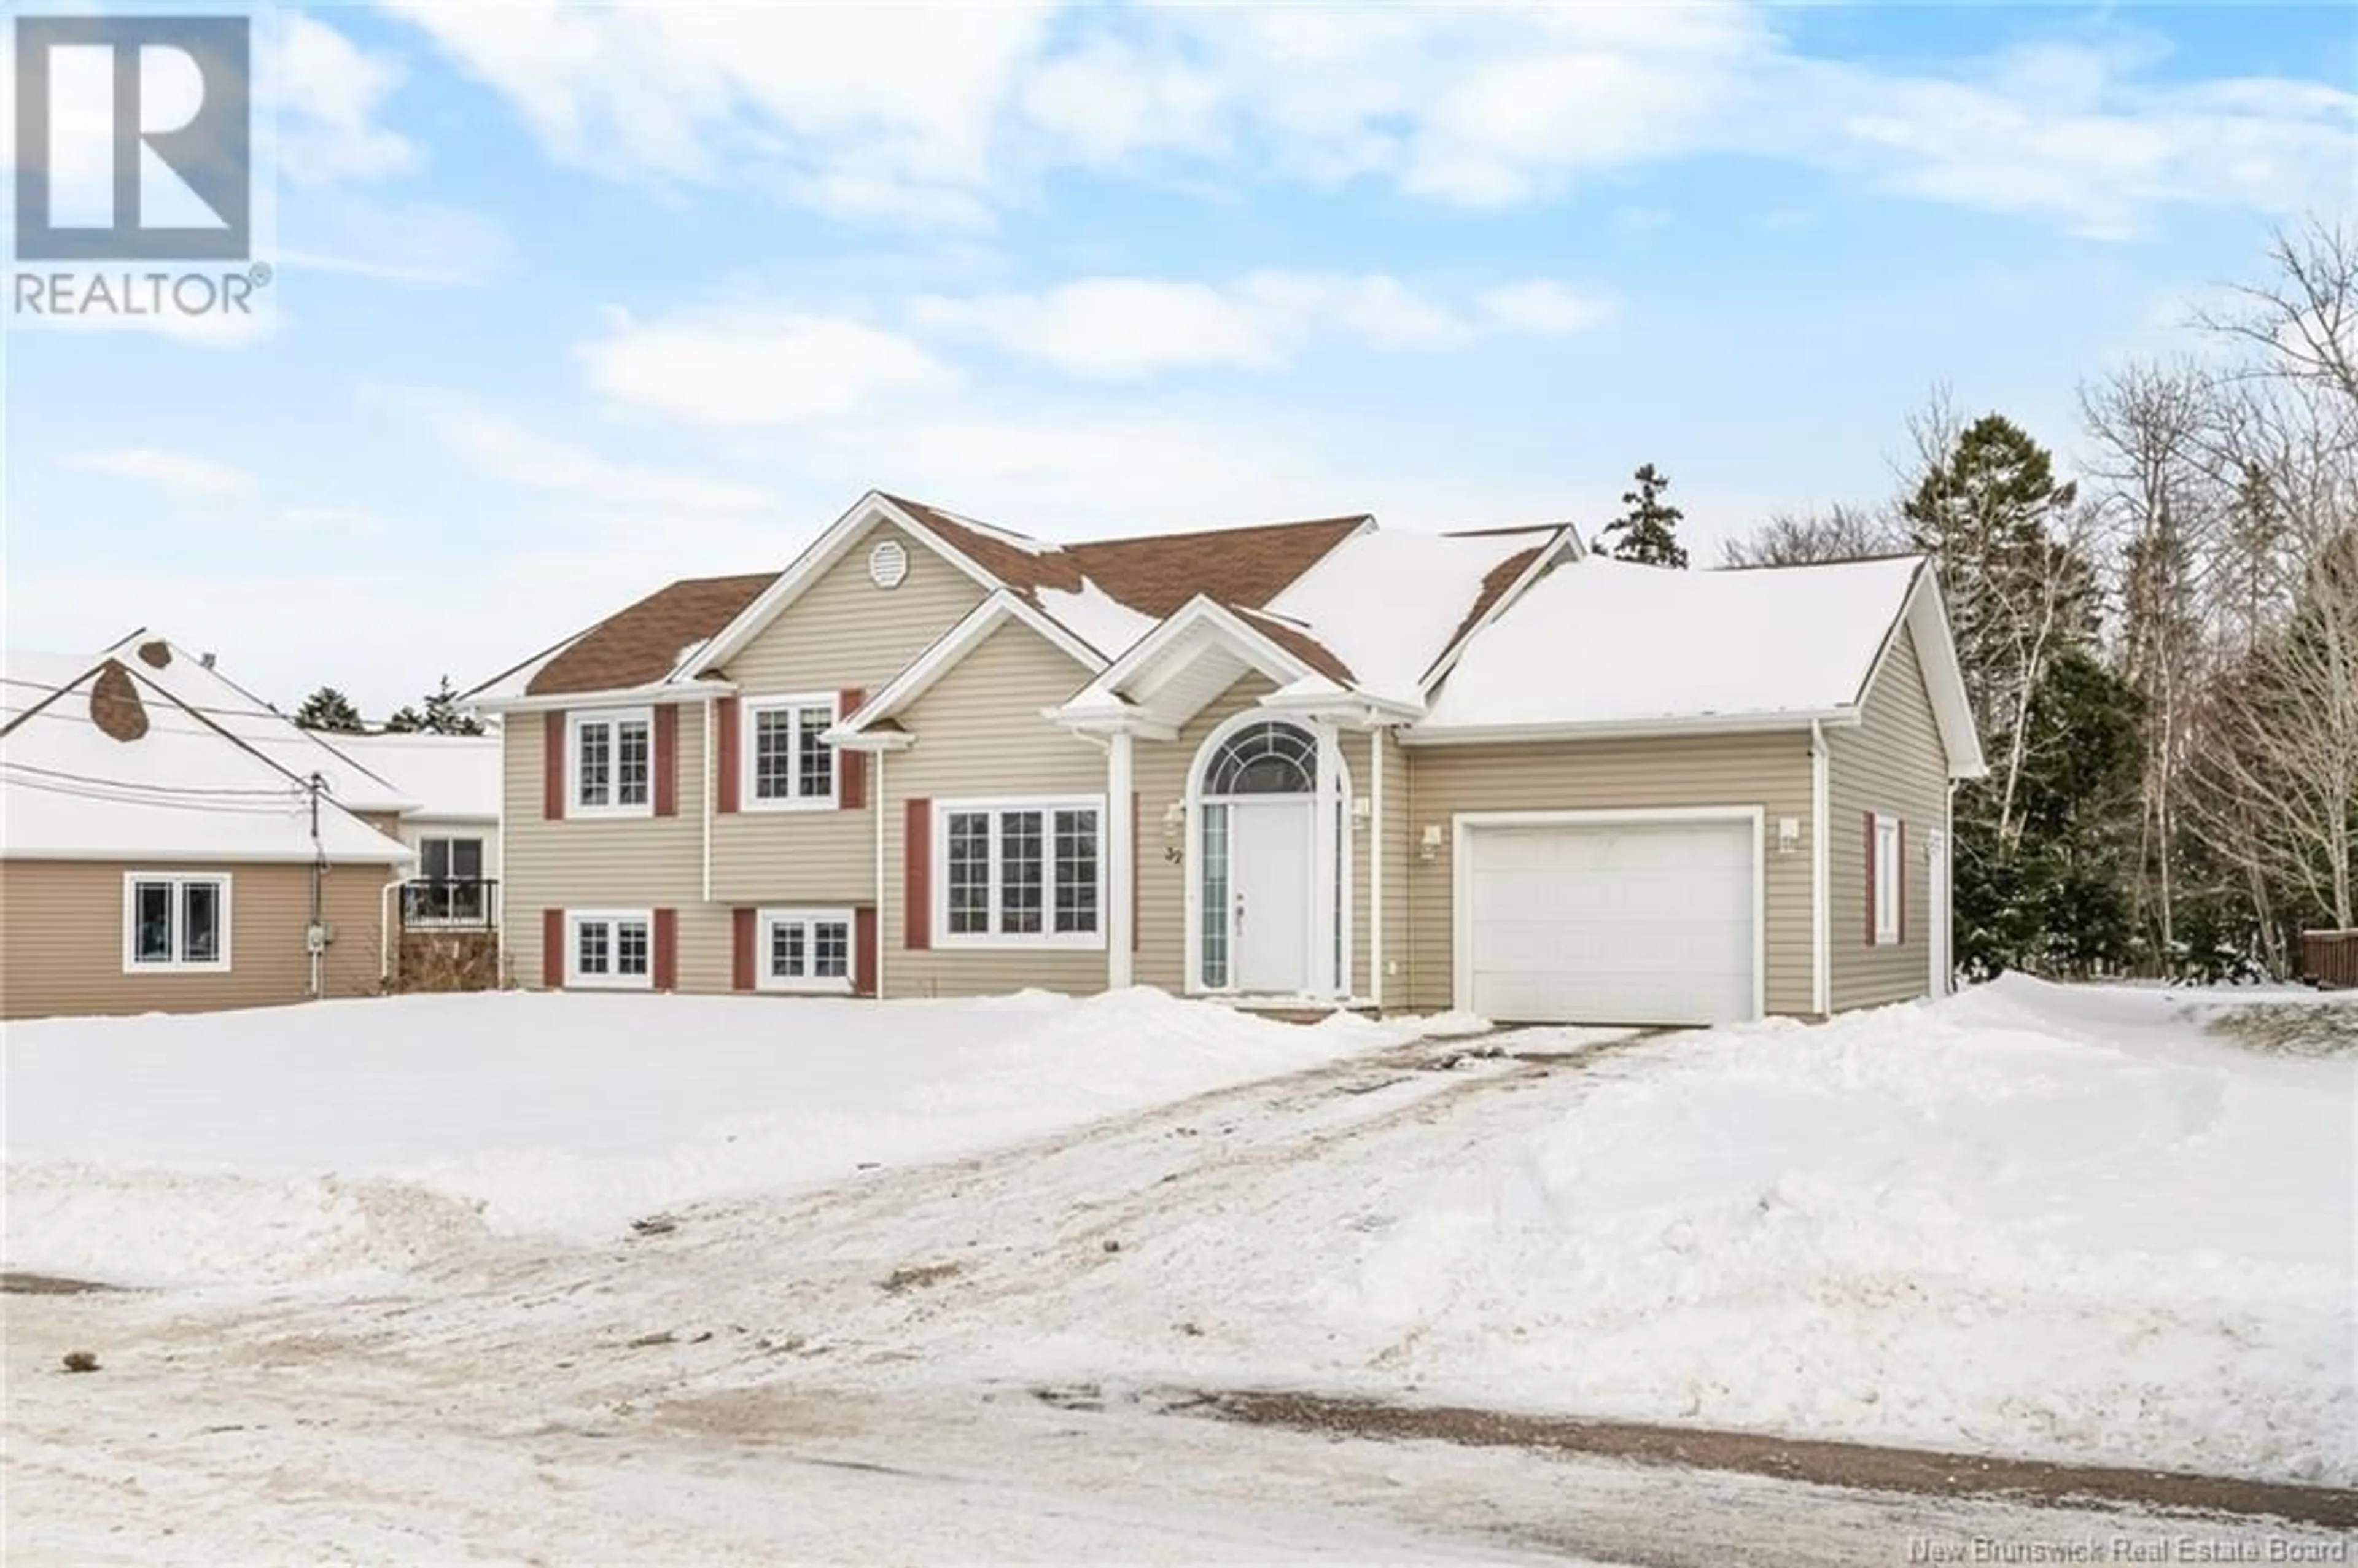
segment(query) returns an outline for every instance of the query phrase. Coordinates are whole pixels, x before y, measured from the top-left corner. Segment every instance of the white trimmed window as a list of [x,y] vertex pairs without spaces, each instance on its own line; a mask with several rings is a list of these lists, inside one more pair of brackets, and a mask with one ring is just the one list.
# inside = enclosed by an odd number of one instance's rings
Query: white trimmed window
[[645,816],[653,814],[653,716],[651,708],[573,712],[568,715],[571,812],[585,816]]
[[653,921],[650,910],[568,912],[567,918],[567,985],[584,988],[653,989]]
[[752,809],[803,809],[833,807],[838,795],[838,772],[836,750],[822,738],[836,719],[836,697],[833,693],[748,699],[742,706],[744,732],[741,801]]
[[849,909],[762,909],[757,919],[756,989],[781,991],[850,994],[854,982],[854,916]]
[[1873,863],[1869,870],[1873,920],[1873,941],[1875,946],[1898,945],[1902,941],[1904,927],[1904,822],[1898,817],[1874,814],[1872,820]]
[[192,874],[134,871],[124,878],[124,970],[128,974],[160,972],[227,972],[231,968],[231,877],[224,873]]
[[1103,946],[1104,863],[1101,842],[1103,806],[1098,797],[938,802],[935,813],[941,871],[935,883],[936,943],[946,946],[1017,945],[1095,947]]

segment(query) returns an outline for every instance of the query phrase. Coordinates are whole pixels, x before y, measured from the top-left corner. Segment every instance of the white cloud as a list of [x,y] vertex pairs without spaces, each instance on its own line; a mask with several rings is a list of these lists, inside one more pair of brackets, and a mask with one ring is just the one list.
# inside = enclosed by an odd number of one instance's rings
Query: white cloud
[[916,319],[926,327],[979,338],[1008,351],[1048,361],[1077,374],[1109,377],[1136,376],[1174,368],[1212,365],[1266,367],[1279,363],[1281,326],[1260,308],[1207,284],[1133,277],[1087,277],[1039,294],[999,294],[963,299],[927,296],[915,303]]
[[67,458],[70,466],[141,481],[194,500],[220,500],[246,494],[255,489],[254,476],[242,468],[198,454],[152,448],[137,448],[84,451]]
[[1534,334],[1549,336],[1580,332],[1610,323],[1617,314],[1617,303],[1605,297],[1583,293],[1551,280],[1536,280],[1487,289],[1477,297],[1476,305],[1486,318],[1501,325]]
[[286,531],[349,538],[379,537],[387,532],[384,520],[366,511],[346,507],[297,506],[285,508],[277,516],[278,524]]
[[430,424],[447,444],[492,476],[521,486],[565,494],[621,514],[640,507],[692,513],[723,513],[759,508],[770,500],[765,492],[755,486],[694,472],[623,461],[539,433],[519,422],[461,400],[427,395],[399,399]]
[[1466,343],[1484,332],[1504,330],[1555,335],[1603,323],[1610,308],[1554,282],[1534,280],[1491,289],[1464,306],[1432,298],[1390,276],[1262,272],[1224,285],[1127,276],[1087,277],[1034,293],[1003,293],[969,297],[922,297],[914,307],[916,321],[930,329],[987,341],[1007,351],[1043,360],[1077,375],[1109,379],[1134,378],[1169,370],[1213,366],[1268,369],[1281,365],[1317,337],[1339,337],[1390,350],[1436,349]]
[[790,424],[851,413],[885,397],[946,386],[954,379],[947,369],[908,339],[856,321],[755,307],[730,307],[644,322],[618,312],[605,335],[579,351],[590,384],[613,400],[699,424],[745,427]]
[[1432,201],[1478,207],[1540,201],[1606,173],[1692,155],[1736,155],[1828,168],[1910,198],[2036,215],[2096,232],[2122,233],[2154,209],[2181,202],[2288,213],[2347,195],[2352,93],[2317,81],[2163,79],[2156,48],[2125,33],[1970,61],[1940,75],[1807,55],[1767,6],[1173,7],[1152,9],[736,7],[633,0],[591,8],[543,0],[493,6],[452,0],[394,0],[462,65],[501,91],[557,156],[619,175],[757,183],[838,214],[928,224],[979,222],[1027,200],[1059,168],[1076,166],[1215,181],[1283,179],[1323,186],[1371,178]]
[[489,283],[505,268],[513,249],[504,230],[480,214],[431,202],[341,200],[327,197],[306,201],[300,243],[282,243],[276,258],[284,265],[426,288],[471,287]]
[[342,34],[302,12],[287,12],[281,20],[274,80],[279,109],[277,158],[280,172],[300,185],[320,185],[346,179],[369,179],[406,171],[415,166],[417,151],[406,138],[374,123],[374,116],[403,78],[400,69],[389,58],[362,50]]

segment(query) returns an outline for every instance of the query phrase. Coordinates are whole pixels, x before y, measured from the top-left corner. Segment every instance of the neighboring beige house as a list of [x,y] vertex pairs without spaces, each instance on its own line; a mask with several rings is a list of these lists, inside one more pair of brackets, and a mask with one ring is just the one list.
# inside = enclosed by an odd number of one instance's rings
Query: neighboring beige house
[[1435,535],[1380,531],[1367,516],[1059,546],[892,496],[868,494],[782,573],[676,582],[470,694],[504,721],[502,880],[510,970],[534,986],[926,996],[1134,985],[1287,1008],[1471,1009],[1499,1019],[1686,1023],[1828,1011],[1946,989],[1949,786],[1982,769],[1933,574],[1916,557],[1775,570],[1676,573],[1589,557],[1569,526]]
[[401,893],[400,920],[406,928],[495,930],[498,920],[498,865],[502,785],[501,741],[496,735],[464,736],[415,731],[334,735],[331,747],[389,783],[402,802],[391,831],[416,855],[416,874]]
[[233,732],[276,716],[159,639],[96,655],[9,654],[0,665],[0,1018],[207,1010],[368,993],[377,989],[379,914],[384,892],[413,858],[406,848],[308,781],[335,767],[356,795],[384,787],[297,733],[265,750]]

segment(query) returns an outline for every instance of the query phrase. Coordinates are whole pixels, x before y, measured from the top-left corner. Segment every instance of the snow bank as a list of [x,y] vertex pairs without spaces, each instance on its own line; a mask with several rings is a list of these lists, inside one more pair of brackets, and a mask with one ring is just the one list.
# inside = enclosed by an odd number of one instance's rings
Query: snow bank
[[210,1015],[52,1021],[11,1025],[6,1043],[7,1263],[127,1282],[283,1281],[363,1267],[405,1267],[468,1237],[533,1230],[596,1238],[663,1206],[846,1174],[858,1168],[951,1156],[1390,1044],[1422,1032],[1418,1024],[1341,1017],[1304,1029],[1141,989],[1078,1000],[1043,994],[937,1002],[507,993],[368,1000]]
[[1385,1229],[1316,1303],[1327,1324],[1353,1343],[1390,1345],[1424,1391],[1577,1411],[2348,1484],[2358,1479],[2358,1062],[2276,1059],[2205,1038],[2173,992],[2050,988],[2017,979],[1939,1004],[1887,1009],[1813,1028],[1779,1022],[1708,1033],[1602,1066],[1573,1112]]

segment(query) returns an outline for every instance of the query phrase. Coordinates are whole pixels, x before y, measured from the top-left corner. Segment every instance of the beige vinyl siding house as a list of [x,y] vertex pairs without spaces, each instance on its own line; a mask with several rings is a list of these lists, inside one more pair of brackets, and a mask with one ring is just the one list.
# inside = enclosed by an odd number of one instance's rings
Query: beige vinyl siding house
[[[843,556],[809,585],[786,617],[770,624],[723,666],[723,675],[737,687],[741,715],[767,697],[878,691],[982,600],[981,586],[889,524],[878,523],[853,538]],[[764,810],[741,792],[737,812],[717,813],[713,824],[713,899],[734,906],[788,903],[851,906],[872,903],[876,892],[873,807]],[[904,573],[890,589],[880,589],[871,574],[872,554],[888,544],[901,552]],[[740,735],[741,767],[751,761],[750,735]],[[1076,672],[1067,677],[1065,691],[1081,677]],[[1044,739],[1062,739],[1043,726]]]
[[[953,937],[936,917],[946,889],[947,858],[942,824],[944,811],[955,803],[1066,802],[1106,811],[1106,761],[1096,746],[1050,725],[1042,716],[1067,697],[1088,672],[1029,628],[1010,622],[997,628],[911,706],[904,721],[918,743],[884,758],[885,902],[881,923],[885,994],[909,997],[989,994],[1033,988],[1084,993],[1104,989],[1108,969],[1102,903],[1097,939],[1061,946],[1047,938]],[[925,826],[931,865],[925,890],[934,907],[919,911],[929,946],[910,947],[910,802],[930,802]]]
[[[914,998],[1144,984],[1253,1006],[1482,1010],[1509,1020],[1684,1023],[1819,1012],[1942,990],[1947,787],[1979,766],[1935,584],[1913,558],[1756,573],[1674,573],[1584,559],[1576,534],[1560,527],[1383,542],[1366,517],[1058,547],[897,498],[871,494],[779,575],[678,582],[492,683],[483,703],[504,714],[509,966],[520,984],[570,985],[572,923],[584,910],[654,923],[654,957],[633,983],[693,990],[827,989]],[[624,816],[564,810],[579,740],[549,730],[601,711],[656,712],[656,807]],[[791,710],[795,783],[756,785],[750,755],[765,702]],[[796,949],[852,933],[856,959],[820,988],[773,985]],[[1891,879],[1882,931],[1866,922],[1870,859]],[[1696,657],[1725,633],[1725,658]]]
[[[1948,792],[1939,732],[1910,629],[1903,625],[1870,686],[1858,727],[1828,731],[1829,772],[1830,952],[1832,1006],[1835,1011],[1899,1000],[1924,993],[1935,935],[1933,905],[1948,826]],[[1894,823],[1898,838],[1901,919],[1878,942],[1870,914],[1869,846],[1877,816]]]
[[[0,860],[0,1018],[205,1011],[297,1002],[312,995],[307,934],[310,925],[311,867],[293,863],[73,861]],[[141,970],[125,960],[125,883],[137,873],[220,879],[227,890],[227,968],[218,970]],[[333,936],[321,956],[321,995],[331,997],[368,996],[378,989],[381,893],[390,873],[384,867],[333,867],[321,875],[321,914]]]
[[213,671],[152,640],[95,655],[7,655],[8,686],[0,694],[0,1018],[203,1011],[370,994],[379,989],[390,898],[413,855],[391,835],[311,784],[311,775],[350,764],[267,708],[226,712],[250,732],[234,734],[176,689],[174,683],[204,685],[198,695],[218,704]]
[[1411,751],[1408,819],[1442,827],[1434,858],[1409,857],[1406,870],[1412,943],[1409,1005],[1422,1011],[1460,1005],[1455,991],[1454,824],[1462,814],[1645,810],[1718,807],[1758,808],[1769,827],[1764,848],[1766,1000],[1770,1012],[1803,1014],[1812,1011],[1811,858],[1800,848],[1779,853],[1773,828],[1778,818],[1810,819],[1812,786],[1807,732],[1422,748]]
[[602,710],[588,703],[567,710],[515,712],[505,724],[503,881],[508,891],[503,933],[509,976],[519,984],[544,984],[550,955],[545,940],[549,912],[676,912],[678,986],[690,990],[727,990],[731,979],[730,914],[725,906],[705,901],[702,872],[706,772],[701,761],[708,714],[700,703],[677,704],[677,812],[661,816],[586,816],[575,812],[552,821],[546,813],[547,726]]

